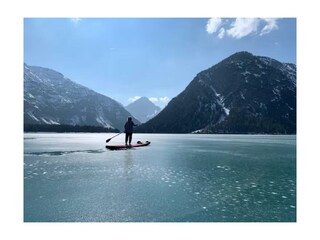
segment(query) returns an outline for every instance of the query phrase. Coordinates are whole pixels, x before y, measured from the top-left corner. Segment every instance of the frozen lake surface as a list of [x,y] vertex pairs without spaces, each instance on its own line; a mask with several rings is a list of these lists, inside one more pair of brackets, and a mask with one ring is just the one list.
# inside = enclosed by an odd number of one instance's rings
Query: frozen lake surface
[[[112,151],[105,149],[105,140],[116,134],[86,134],[24,133],[24,221],[29,222],[258,222],[296,221],[296,136],[242,135],[143,134],[134,134],[133,141],[151,141],[151,146],[119,151]],[[109,144],[123,143],[124,135],[120,135],[109,142]]]

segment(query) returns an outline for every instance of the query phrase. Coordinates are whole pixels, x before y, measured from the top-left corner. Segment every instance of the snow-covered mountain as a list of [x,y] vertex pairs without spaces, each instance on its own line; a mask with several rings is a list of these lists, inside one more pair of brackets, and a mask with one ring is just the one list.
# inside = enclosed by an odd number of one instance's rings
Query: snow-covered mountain
[[208,69],[199,73],[184,90],[167,105],[157,116],[141,126],[137,130],[144,132],[149,132],[186,133],[193,132],[216,133],[296,133],[296,65],[281,62],[267,57],[255,56],[247,52],[240,52],[232,55],[219,63]]
[[157,106],[153,103],[146,97],[142,97],[127,106],[126,109],[136,118],[142,123],[144,123],[156,116],[161,110],[161,108]]
[[76,83],[65,77],[60,73],[50,69],[40,67],[24,65],[24,124],[56,124],[83,125],[100,126],[122,130],[125,122],[130,114],[126,109],[117,102],[110,98],[95,92],[86,87]]

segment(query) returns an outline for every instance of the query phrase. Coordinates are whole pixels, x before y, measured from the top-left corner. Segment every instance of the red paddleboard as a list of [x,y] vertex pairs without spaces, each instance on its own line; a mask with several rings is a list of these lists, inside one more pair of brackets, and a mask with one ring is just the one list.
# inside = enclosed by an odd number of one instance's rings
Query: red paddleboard
[[147,141],[144,143],[143,143],[139,141],[138,140],[137,144],[125,145],[126,144],[120,145],[106,145],[106,148],[110,150],[120,150],[134,148],[138,147],[142,147],[150,145],[151,142]]

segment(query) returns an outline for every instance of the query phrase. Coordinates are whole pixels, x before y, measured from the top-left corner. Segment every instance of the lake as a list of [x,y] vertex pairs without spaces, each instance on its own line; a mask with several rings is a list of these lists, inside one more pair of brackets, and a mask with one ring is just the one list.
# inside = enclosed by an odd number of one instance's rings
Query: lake
[[[116,134],[67,133],[63,134],[49,133],[24,133],[24,222],[31,222],[296,222],[296,135],[208,135],[186,134],[134,134],[132,142],[149,140],[151,144],[146,147],[117,151],[106,150],[104,141]],[[118,144],[124,141],[123,134],[111,140],[108,144]]]

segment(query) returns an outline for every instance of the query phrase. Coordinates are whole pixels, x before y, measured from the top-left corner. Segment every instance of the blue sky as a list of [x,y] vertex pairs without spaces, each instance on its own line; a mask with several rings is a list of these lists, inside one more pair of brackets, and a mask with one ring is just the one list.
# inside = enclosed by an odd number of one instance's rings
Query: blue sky
[[268,56],[283,62],[296,63],[296,19],[236,18],[223,19],[217,18],[90,18],[25,18],[24,23],[24,60],[26,64],[51,68],[62,73],[72,80],[118,101],[124,105],[128,105],[133,100],[140,96],[147,96],[157,105],[164,107],[167,102],[181,92],[190,83],[197,73],[210,67],[232,54],[239,51],[248,51],[256,55]]

